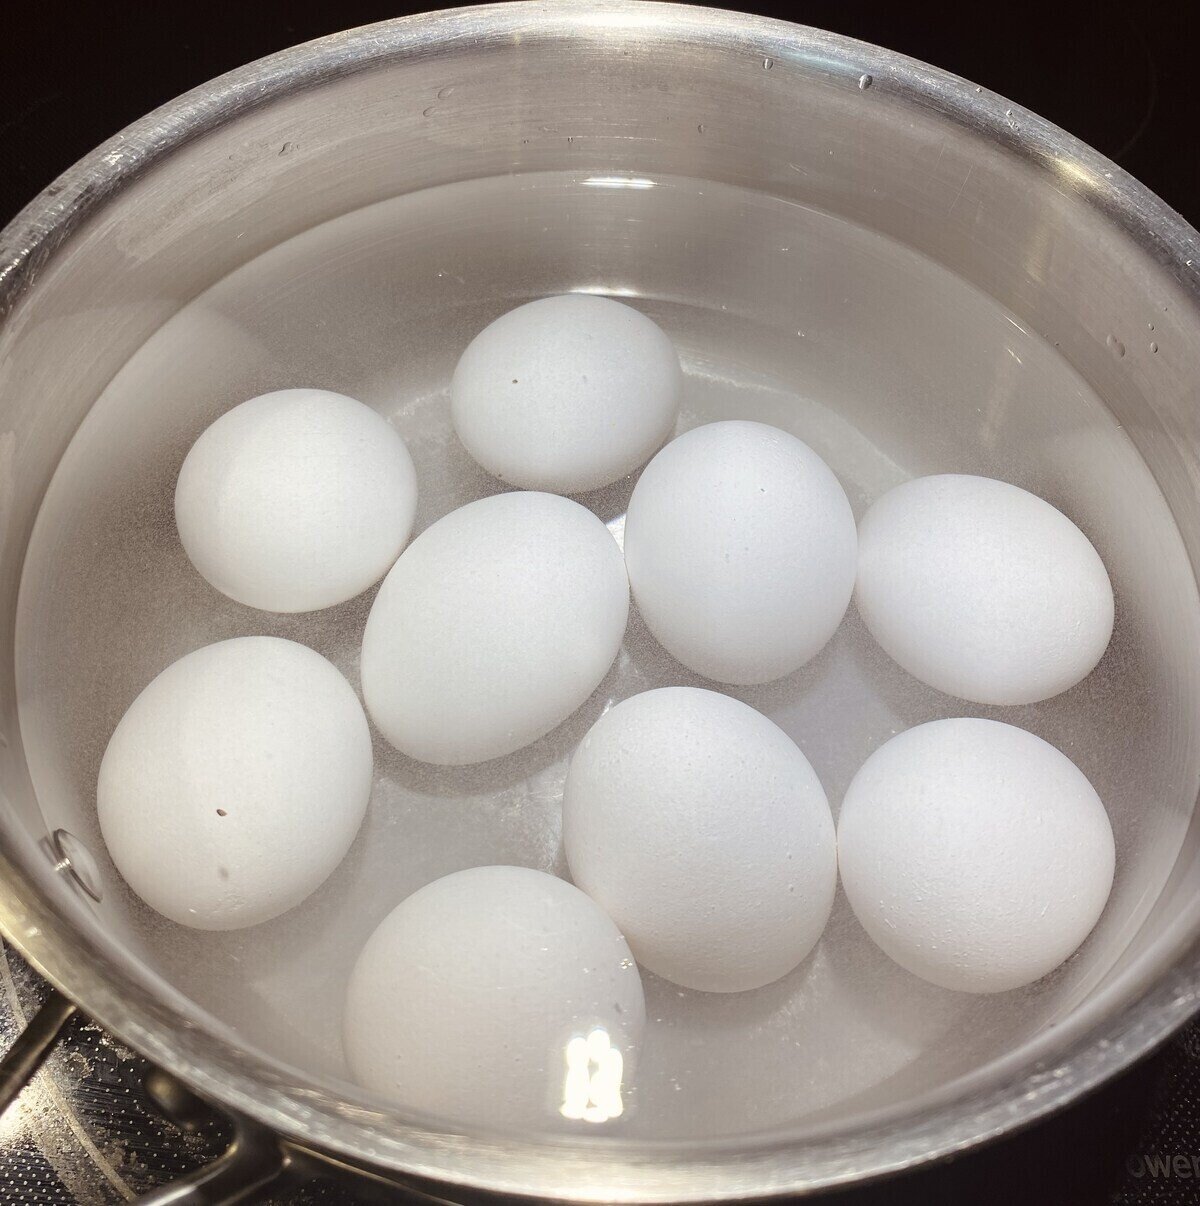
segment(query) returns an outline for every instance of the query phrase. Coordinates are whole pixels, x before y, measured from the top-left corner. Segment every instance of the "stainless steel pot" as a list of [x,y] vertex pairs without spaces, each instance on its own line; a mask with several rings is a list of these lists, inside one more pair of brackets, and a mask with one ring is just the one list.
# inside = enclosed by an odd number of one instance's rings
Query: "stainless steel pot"
[[[1200,554],[1200,409],[1200,238],[1180,217],[1110,162],[1038,117],[947,74],[885,51],[814,30],[714,10],[622,1],[600,4],[499,4],[388,22],[289,50],[213,81],[134,124],[57,180],[0,235],[0,848],[0,923],[37,969],[107,1028],[201,1094],[277,1134],[287,1144],[412,1184],[478,1188],[568,1199],[665,1201],[754,1197],[865,1179],[962,1149],[1035,1120],[1117,1073],[1193,1015],[1200,986],[1200,830],[1193,824],[1168,883],[1116,969],[1057,1026],[912,1108],[896,1107],[824,1130],[811,1127],[701,1144],[602,1139],[510,1143],[482,1134],[445,1134],[344,1099],[249,1051],[161,983],[93,912],[32,793],[18,726],[13,654],[16,601],[22,561],[39,503],[68,441],[104,384],[147,336],[201,290],[253,256],[316,223],[404,191],[509,172],[608,166],[626,173],[667,173],[741,185],[817,207],[900,240],[985,291],[1058,349],[1124,424],[1170,506],[1194,567]],[[467,81],[457,101],[430,120],[448,80]],[[1155,351],[1141,350],[1152,322]]]

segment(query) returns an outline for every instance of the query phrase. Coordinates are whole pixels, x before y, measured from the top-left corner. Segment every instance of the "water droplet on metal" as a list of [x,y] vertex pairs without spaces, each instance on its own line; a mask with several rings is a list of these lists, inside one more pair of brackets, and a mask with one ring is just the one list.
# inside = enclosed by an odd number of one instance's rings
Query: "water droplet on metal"
[[1110,350],[1119,358],[1125,357],[1126,349],[1122,341],[1113,334],[1109,334],[1106,340],[1106,344]]
[[1152,341],[1150,344],[1150,349],[1151,353],[1158,353],[1158,346],[1157,342]]
[[769,57],[764,57],[762,62],[763,70],[771,70],[774,65],[774,61]]
[[439,89],[436,95],[438,99],[445,99],[449,97],[454,90],[454,85],[446,85]]
[[435,115],[437,111],[436,106],[430,106],[422,110],[422,116],[427,118]]
[[704,134],[706,129],[705,124],[701,123],[697,125],[697,130],[699,134]]
[[874,82],[873,77],[869,74],[863,74],[859,77],[858,84],[859,89],[864,91],[870,88]]

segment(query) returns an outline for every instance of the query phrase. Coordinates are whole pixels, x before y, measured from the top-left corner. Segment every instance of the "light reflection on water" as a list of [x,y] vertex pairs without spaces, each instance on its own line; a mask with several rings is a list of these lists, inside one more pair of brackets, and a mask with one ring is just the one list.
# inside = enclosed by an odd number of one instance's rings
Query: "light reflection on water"
[[623,1111],[621,1092],[624,1062],[620,1050],[612,1045],[608,1032],[602,1028],[596,1028],[585,1038],[577,1035],[569,1041],[564,1051],[566,1067],[560,1113],[565,1119],[601,1123],[619,1117]]

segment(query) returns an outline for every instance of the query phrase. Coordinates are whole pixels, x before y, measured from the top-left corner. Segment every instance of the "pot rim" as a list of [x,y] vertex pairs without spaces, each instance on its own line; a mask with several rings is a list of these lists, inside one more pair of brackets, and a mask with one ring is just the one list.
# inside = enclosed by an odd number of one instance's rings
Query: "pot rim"
[[[762,1197],[860,1181],[921,1164],[1013,1131],[1079,1098],[1161,1043],[1200,1008],[1200,945],[1193,935],[1176,935],[1175,963],[1147,991],[1048,1059],[1029,1055],[983,1093],[950,1097],[899,1123],[886,1119],[834,1134],[762,1138],[700,1144],[608,1140],[521,1142],[439,1133],[341,1103],[281,1078],[278,1067],[249,1057],[229,1031],[201,1030],[183,1008],[116,967],[101,943],[78,931],[12,854],[9,835],[0,828],[0,926],[34,967],[121,1040],[199,1092],[269,1127],[296,1144],[411,1179],[537,1197],[593,1201],[687,1201]],[[945,71],[852,39],[764,17],[642,0],[592,0],[555,6],[523,0],[393,19],[310,42],[243,66],[172,100],[114,136],[41,191],[0,234],[0,324],[35,287],[39,274],[73,232],[154,164],[202,134],[275,99],[347,75],[430,53],[463,39],[506,41],[520,35],[567,37],[618,25],[709,46],[768,55],[782,65],[855,79],[869,74],[897,96],[1002,144],[1021,159],[1054,174],[1078,199],[1120,227],[1200,307],[1200,236],[1173,209],[1109,160],[1050,123]]]

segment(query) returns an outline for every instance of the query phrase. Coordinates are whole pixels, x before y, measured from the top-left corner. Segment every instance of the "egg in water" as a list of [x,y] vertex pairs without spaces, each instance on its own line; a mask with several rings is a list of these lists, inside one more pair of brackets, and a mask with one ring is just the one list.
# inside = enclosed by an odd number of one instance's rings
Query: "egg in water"
[[856,533],[851,506],[835,474],[811,448],[785,431],[753,421],[722,421],[695,428],[668,444],[643,471],[627,507],[624,548],[633,596],[650,631],[673,656],[691,670],[719,682],[744,685],[761,683],[787,675],[811,659],[831,639],[848,606],[855,579]]
[[628,947],[614,923],[579,889],[549,874],[523,867],[486,865],[448,875],[421,888],[388,914],[368,940],[352,971],[346,995],[343,1026],[344,1048],[351,1073],[359,1083],[398,1104],[459,1123],[495,1124],[544,1131],[549,1123],[601,1123],[620,1116],[644,1026],[645,1006],[641,980]]
[[413,758],[441,765],[460,765],[493,759],[522,748],[553,729],[586,701],[607,673],[619,651],[628,616],[629,588],[620,550],[604,523],[578,503],[556,495],[536,492],[514,492],[481,499],[448,514],[417,537],[388,574],[372,606],[363,637],[361,671],[364,699],[372,719],[392,745]]
[[571,760],[564,796],[563,839],[573,878],[617,922],[642,966],[679,985],[708,992],[734,992],[756,988],[782,977],[810,953],[828,921],[837,880],[834,827],[825,793],[808,760],[786,733],[748,705],[715,692],[687,687],[667,687],[638,694],[616,705],[593,726]]
[[929,722],[900,733],[877,749],[857,772],[845,794],[837,827],[842,884],[855,914],[875,943],[904,968],[941,987],[971,992],[1003,992],[1038,980],[1067,959],[1089,934],[1102,913],[1114,879],[1114,838],[1106,810],[1086,776],[1061,751],[1024,729],[986,719],[958,718]]
[[225,930],[255,925],[293,908],[319,887],[343,859],[358,832],[370,796],[373,766],[369,727],[355,691],[336,668],[313,650],[289,640],[251,635],[205,646],[172,663],[143,689],[121,719],[105,750],[97,784],[98,817],[105,842],[119,873],[147,904],[175,922],[202,929]]
[[567,493],[587,492],[624,477],[646,461],[672,432],[679,412],[683,381],[678,355],[668,337],[652,320],[630,306],[600,296],[573,294],[539,299],[504,314],[476,336],[460,358],[451,383],[452,418],[460,440],[478,463],[503,481],[522,488]]
[[947,474],[914,479],[893,488],[874,503],[860,523],[856,604],[870,632],[888,654],[914,677],[948,694],[979,703],[1009,706],[1037,702],[1065,691],[1086,677],[1102,658],[1114,628],[1114,596],[1108,574],[1092,543],[1070,519],[1038,496],[1008,483],[978,476]]
[[409,539],[415,514],[417,491],[415,468],[402,438],[380,414],[352,398],[317,389],[288,389],[262,395],[232,408],[208,427],[188,452],[178,478],[175,496],[176,523],[185,550],[198,572],[220,592],[244,604],[272,612],[291,613],[324,609],[360,594],[385,574]]

